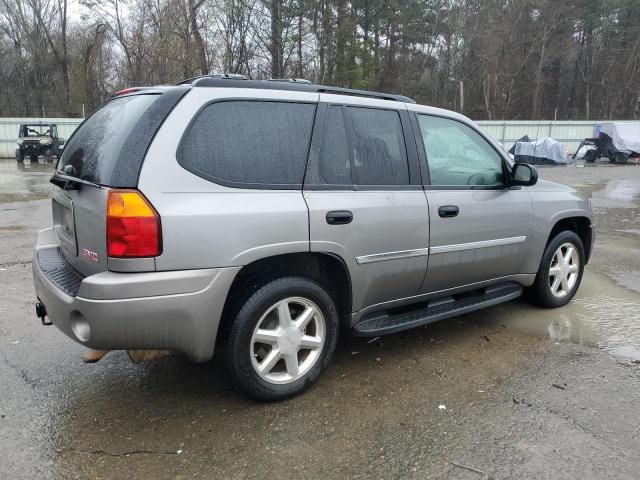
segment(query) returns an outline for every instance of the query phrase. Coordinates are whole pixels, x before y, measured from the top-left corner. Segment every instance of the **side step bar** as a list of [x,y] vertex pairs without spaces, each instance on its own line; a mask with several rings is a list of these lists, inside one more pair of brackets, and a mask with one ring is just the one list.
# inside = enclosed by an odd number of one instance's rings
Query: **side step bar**
[[394,314],[382,313],[366,319],[356,325],[353,332],[355,336],[367,337],[383,335],[398,332],[478,310],[484,308],[506,302],[521,296],[523,290],[521,286],[515,283],[510,282],[490,287],[472,295],[468,295],[461,298],[447,297],[431,301],[421,308]]

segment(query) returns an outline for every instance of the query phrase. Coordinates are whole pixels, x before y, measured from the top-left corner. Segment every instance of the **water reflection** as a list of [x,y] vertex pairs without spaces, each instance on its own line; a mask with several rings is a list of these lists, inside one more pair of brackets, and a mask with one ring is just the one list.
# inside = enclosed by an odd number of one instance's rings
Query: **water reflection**
[[618,286],[606,277],[589,271],[584,278],[577,297],[565,307],[550,310],[531,306],[524,302],[518,302],[499,306],[489,311],[482,321],[495,325],[503,325],[508,329],[512,329],[533,335],[546,337],[558,342],[568,342],[596,346],[614,355],[634,360],[640,360],[640,295]]
[[603,189],[592,192],[592,199],[603,206],[635,206],[634,201],[640,198],[640,181],[633,179],[618,179],[607,182]]
[[49,183],[49,179],[54,169],[55,164],[43,162],[34,163],[27,161],[23,164],[19,164],[13,159],[4,159],[0,161],[0,203],[4,203],[20,201],[26,201],[47,198],[50,194],[52,185]]

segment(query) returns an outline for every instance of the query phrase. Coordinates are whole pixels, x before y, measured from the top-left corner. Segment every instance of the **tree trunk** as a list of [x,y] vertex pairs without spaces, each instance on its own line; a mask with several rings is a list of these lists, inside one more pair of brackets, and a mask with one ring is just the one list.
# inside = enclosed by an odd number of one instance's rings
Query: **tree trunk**
[[283,59],[281,57],[282,32],[281,11],[281,0],[271,0],[270,8],[271,20],[271,40],[270,44],[271,64],[271,77],[275,79],[283,77],[282,66]]
[[206,51],[203,39],[198,26],[197,17],[197,12],[204,0],[200,0],[196,5],[195,0],[188,0],[189,18],[195,45],[198,55],[201,73],[203,75],[209,74],[208,69]]
[[298,20],[298,35],[297,44],[298,62],[298,66],[297,77],[302,79],[303,75],[303,62],[302,51],[303,19],[303,13],[301,8],[299,13]]
[[546,59],[546,34],[543,35],[539,63],[536,68],[532,107],[532,119],[539,119],[540,113],[540,107],[543,77],[543,70]]
[[337,10],[336,55],[335,66],[336,64],[335,77],[335,81],[338,86],[345,87],[347,86],[347,75],[346,71],[347,55],[347,36],[349,33],[346,23],[347,23],[347,0],[337,0]]

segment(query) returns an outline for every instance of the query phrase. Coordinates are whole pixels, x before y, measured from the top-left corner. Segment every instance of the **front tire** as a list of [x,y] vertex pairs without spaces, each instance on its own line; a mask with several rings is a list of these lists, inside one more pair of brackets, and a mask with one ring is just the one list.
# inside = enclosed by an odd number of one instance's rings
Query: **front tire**
[[16,149],[15,154],[17,163],[21,164],[24,163],[24,157],[22,152],[20,149]]
[[325,289],[310,278],[290,276],[271,281],[250,296],[241,307],[226,337],[225,359],[226,367],[235,385],[250,397],[263,401],[281,400],[301,393],[314,383],[331,359],[337,343],[339,322],[335,304]]
[[597,159],[597,154],[596,150],[589,150],[585,153],[584,158],[584,160],[589,163],[594,163]]
[[531,299],[536,303],[548,308],[555,308],[563,306],[573,299],[581,282],[584,269],[585,258],[584,247],[582,242],[578,235],[571,231],[562,231],[555,236],[546,247],[535,282],[529,291]]

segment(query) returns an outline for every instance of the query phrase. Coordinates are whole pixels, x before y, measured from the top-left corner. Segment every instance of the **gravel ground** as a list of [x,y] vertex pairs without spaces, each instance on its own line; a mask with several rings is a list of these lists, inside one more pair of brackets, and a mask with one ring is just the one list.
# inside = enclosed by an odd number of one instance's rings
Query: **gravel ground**
[[371,342],[342,335],[334,362],[314,387],[300,397],[276,404],[258,404],[232,391],[218,363],[196,365],[177,355],[141,365],[131,364],[123,352],[113,352],[96,365],[84,365],[79,359],[84,350],[52,327],[43,328],[34,316],[30,258],[37,230],[49,225],[49,165],[18,168],[13,161],[0,161],[0,383],[0,478],[265,478],[433,478],[638,479],[640,470],[640,167],[602,165],[540,168],[540,177],[573,185],[593,198],[598,228],[597,245],[576,300],[560,310],[541,310],[518,301]]

